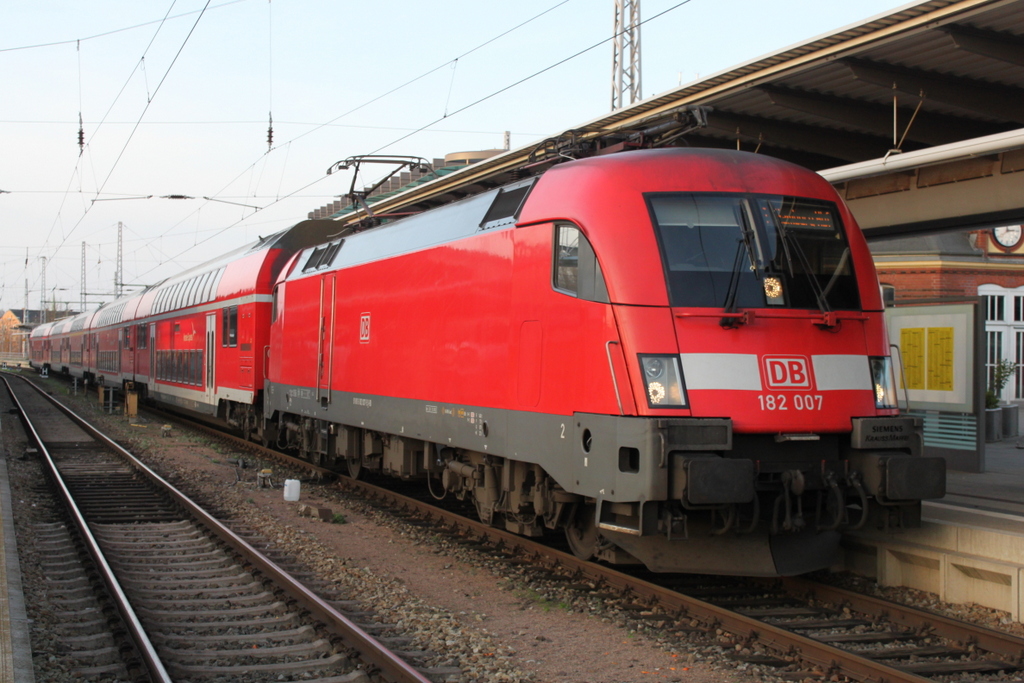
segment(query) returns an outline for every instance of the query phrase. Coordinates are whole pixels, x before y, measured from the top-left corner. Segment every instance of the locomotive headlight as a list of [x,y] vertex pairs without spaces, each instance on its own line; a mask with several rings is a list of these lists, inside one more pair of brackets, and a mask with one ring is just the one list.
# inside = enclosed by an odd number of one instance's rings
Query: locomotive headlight
[[889,409],[898,407],[892,363],[890,357],[869,357],[872,380],[872,387],[874,392],[876,408]]
[[678,356],[670,355],[639,355],[649,408],[678,408],[687,406],[687,400]]

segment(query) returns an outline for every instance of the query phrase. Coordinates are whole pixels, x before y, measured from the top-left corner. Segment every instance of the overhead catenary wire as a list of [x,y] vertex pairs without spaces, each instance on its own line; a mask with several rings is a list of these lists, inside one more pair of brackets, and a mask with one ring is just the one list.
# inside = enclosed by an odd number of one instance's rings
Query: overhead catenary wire
[[[406,82],[386,92],[381,95],[371,99],[358,106],[343,113],[326,123],[318,124],[310,130],[303,133],[288,141],[289,144],[326,126],[333,124],[342,118],[351,114],[395,92],[404,88],[421,79],[426,77],[447,65],[457,60],[475,52],[509,34],[523,27],[567,3],[572,0],[562,0],[539,13],[477,45],[470,49],[464,52],[453,60],[449,60]],[[67,234],[64,234],[61,242],[54,251],[55,254],[65,243],[70,236],[81,223],[89,212],[90,205],[84,211],[75,224]],[[249,173],[258,161],[252,164],[236,176],[219,191],[212,196],[210,201],[216,201],[216,197],[220,195],[224,190],[236,182],[247,173]],[[143,62],[140,60],[131,74],[114,101],[115,103],[124,91],[130,81],[136,70],[138,70]],[[50,230],[44,243],[49,241],[49,238],[53,231],[54,227],[59,220],[59,217],[66,201],[66,196],[58,211],[58,217]],[[167,20],[171,17],[169,8],[167,15],[160,21],[160,25],[150,42],[150,47],[155,38],[160,29]],[[110,171],[97,191],[97,195],[102,194],[102,191],[114,170],[113,166]],[[132,131],[128,142],[141,124],[145,111],[133,125]],[[300,189],[279,197],[273,204],[285,199],[293,196],[302,191],[302,187]],[[188,219],[192,214],[190,214],[167,230],[160,236],[168,234],[178,226]],[[167,73],[163,77],[152,95],[148,98],[147,109],[153,98],[159,90]],[[233,227],[243,220],[243,218],[218,231],[214,234],[219,234],[224,231]],[[197,19],[189,33],[190,37],[195,26],[202,17],[202,11]],[[103,120],[105,121],[113,107],[113,102],[105,115]],[[122,148],[121,154],[118,155],[117,161],[115,161],[115,168],[124,152],[124,148]],[[210,3],[208,1],[204,7],[203,13],[208,8]],[[187,36],[182,45],[182,49],[188,40]],[[147,25],[149,25],[157,22],[148,22]],[[150,269],[147,273],[152,271],[154,269]],[[76,173],[79,171],[76,166]],[[149,46],[147,46],[147,53],[149,49]],[[160,263],[156,267],[164,264]],[[70,182],[68,189],[70,191]],[[175,60],[178,58],[176,54]],[[227,4],[234,4],[232,3],[224,3]],[[104,121],[101,121],[101,126]],[[126,148],[128,143],[125,143]],[[143,57],[146,56],[144,52]],[[219,5],[219,7],[225,5]],[[316,183],[311,183],[311,185]],[[168,73],[170,68],[169,66]]]
[[[374,150],[369,154],[376,154],[410,137],[427,129],[445,119],[467,110],[484,102],[585,54],[613,40],[619,34],[614,34],[530,74],[510,84],[496,90],[450,113],[420,127]],[[265,209],[276,204],[325,180],[328,176],[324,175],[319,177],[263,207]],[[689,3],[692,0],[683,0],[662,11],[638,23],[638,27],[649,23]],[[182,256],[190,250],[242,223],[246,218],[242,218],[235,222],[224,227],[192,247],[176,254],[175,258]],[[147,271],[143,275],[147,274],[164,264],[160,264]],[[470,51],[471,52],[488,43],[493,42],[494,38]],[[442,67],[438,67],[427,73],[432,73]],[[569,0],[565,0],[554,7],[564,4]],[[383,95],[370,101],[380,99]],[[408,82],[416,81],[419,77]],[[508,34],[508,30],[501,35]],[[359,108],[369,103],[364,103]],[[450,60],[447,64],[456,60]],[[521,26],[528,22],[524,22]]]
[[[374,150],[371,154],[376,154],[450,117],[467,110],[530,80],[589,52],[615,39],[620,34],[616,33],[548,66],[472,102],[405,135]],[[689,3],[692,0],[683,0],[676,4],[649,18],[638,22],[634,27],[639,27]]]
[[[300,138],[311,134],[322,128],[332,125],[342,125],[337,123],[343,117],[385,97],[401,88],[433,73],[447,65],[452,65],[459,59],[487,45],[555,9],[567,3],[571,0],[563,0],[535,16],[493,37],[459,56],[440,65],[403,84],[367,101],[360,105],[324,123],[317,124],[311,130],[305,131],[299,136],[277,146],[286,146],[285,155],[286,160],[290,149],[290,143]],[[555,68],[609,41],[613,37],[609,37],[587,48],[556,62],[525,77],[507,85],[453,111],[446,112],[449,118],[515,87]],[[285,180],[283,171],[273,200],[262,208],[267,208],[290,198],[302,196],[304,192],[323,180],[322,176],[282,194],[282,186]],[[229,225],[211,231],[197,241],[195,246],[199,246],[213,238],[243,223],[250,227],[259,221],[252,221],[253,214],[250,213]],[[398,128],[408,133],[400,136],[384,145],[381,149],[394,145],[411,136],[433,127],[438,123],[439,119],[413,129]],[[256,161],[222,188],[222,190],[210,196],[209,201],[222,200],[226,195],[225,191],[246,174],[252,174]],[[186,249],[172,256],[165,256],[165,260],[145,271],[142,275],[148,274],[167,263],[179,261],[190,249]],[[172,234],[184,222],[189,222],[189,216],[195,216],[197,212],[192,212],[182,220],[165,230],[154,239],[158,239]],[[646,23],[657,19],[665,13],[687,3],[680,2],[667,10],[644,21]],[[105,188],[111,174],[109,172],[100,187],[106,195]],[[133,130],[137,129],[142,123],[141,119],[134,123]],[[451,84],[449,84],[449,104],[452,91]],[[390,128],[382,126],[376,128]],[[199,230],[199,234],[206,232]],[[255,196],[246,194],[246,197]],[[263,188],[251,188],[257,190]]]
[[[106,113],[97,125],[93,135],[95,135],[103,125],[105,121],[124,92],[136,72],[144,62],[145,56],[152,47],[155,41],[174,6],[176,0],[172,0],[170,7],[158,26],[151,38],[139,61],[138,61],[112,102]],[[70,191],[70,187],[77,175],[80,179],[80,168],[81,160],[76,165],[69,182],[68,187],[65,191],[65,196],[58,208],[57,214],[44,242],[44,246],[48,243],[55,226],[59,222],[67,196]],[[86,208],[75,227],[84,219],[88,212],[88,208]],[[54,252],[58,251],[64,243],[63,240]],[[96,191],[97,196],[101,194],[101,191]],[[148,85],[147,87],[147,99],[148,97]]]
[[273,150],[273,117],[272,113],[273,109],[273,54],[272,47],[273,29],[272,6],[271,0],[267,0],[268,10],[268,110],[267,151],[268,154]]
[[80,157],[84,153],[85,139],[82,110],[82,79],[81,56],[81,46],[80,41],[76,41],[76,48],[78,67],[78,84],[79,106],[78,117],[79,121],[78,140],[78,144],[80,149],[79,154]]
[[[179,19],[206,11],[207,7],[202,10],[193,10],[175,15],[166,15],[161,19],[144,22],[83,37],[72,39],[4,48],[0,47],[0,53],[38,49],[61,46],[98,39],[125,32],[147,27],[156,24],[162,24],[167,21]],[[250,0],[230,0],[208,8],[210,10],[214,10],[249,1]]]
[[[571,1],[572,0],[562,0],[552,6],[475,46],[455,57],[407,81],[342,113],[326,122],[319,124],[289,140],[286,144],[290,145],[295,142],[356,112],[397,92],[459,60],[522,28]],[[258,159],[240,172],[211,197],[217,197],[250,171],[259,161]],[[319,182],[322,178],[317,179],[300,188],[278,198],[263,208],[269,207],[293,196]],[[200,242],[200,244],[236,226],[246,218],[242,218],[222,228],[209,238]],[[162,235],[166,235],[189,219],[194,214],[189,214],[163,232]],[[160,263],[144,273],[146,275],[164,264]],[[185,250],[180,255],[189,251]]]
[[[152,96],[147,98],[147,103],[118,155],[104,180],[97,189],[97,194],[100,194],[119,163],[138,128],[139,124],[152,103],[152,99],[156,96],[170,72],[173,68],[196,28],[210,4],[210,0],[207,1],[182,43],[153,92]],[[60,250],[89,213],[93,204],[90,205],[85,207],[81,215],[76,222],[68,232],[62,235],[62,240],[54,250],[54,255]],[[170,14],[173,9],[176,0],[172,0],[171,5],[150,41],[142,57],[143,60],[147,51],[152,47],[153,43]],[[49,240],[49,238],[60,219],[60,209],[57,216],[44,242],[44,246]],[[75,165],[75,170],[72,175],[72,183],[75,176],[79,171],[80,161]],[[61,210],[66,201],[67,193],[61,203]],[[127,85],[127,81],[121,90],[122,93]],[[68,187],[70,190],[70,181]],[[118,97],[122,94],[119,92]],[[42,251],[42,246],[39,251]],[[109,115],[109,109],[107,115]]]

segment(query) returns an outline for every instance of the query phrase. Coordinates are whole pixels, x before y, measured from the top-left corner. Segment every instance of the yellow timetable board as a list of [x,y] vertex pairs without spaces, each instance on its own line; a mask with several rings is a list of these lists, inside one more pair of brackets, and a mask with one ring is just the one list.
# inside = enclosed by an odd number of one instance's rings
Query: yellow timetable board
[[905,327],[900,330],[900,350],[902,357],[907,390],[954,391],[954,327]]

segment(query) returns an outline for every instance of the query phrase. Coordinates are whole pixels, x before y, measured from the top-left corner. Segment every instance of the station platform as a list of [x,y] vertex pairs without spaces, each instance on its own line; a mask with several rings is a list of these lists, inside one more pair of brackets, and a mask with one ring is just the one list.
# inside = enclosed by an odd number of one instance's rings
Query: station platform
[[[22,586],[20,565],[16,542],[11,494],[8,476],[7,459],[10,455],[4,448],[0,448],[0,681],[10,681],[14,683],[34,683],[34,672],[30,640],[30,632]],[[2,415],[0,421],[11,419],[6,415]],[[0,428],[7,427],[0,423]]]
[[986,444],[984,473],[970,473],[947,470],[947,495],[942,500],[924,502],[921,528],[891,533],[875,530],[864,530],[846,535],[843,540],[845,569],[874,578],[882,585],[905,586],[936,593],[941,600],[956,603],[971,602],[1007,612],[1017,621],[1024,621],[1024,594],[1021,587],[1024,582],[1024,440],[1024,436]]

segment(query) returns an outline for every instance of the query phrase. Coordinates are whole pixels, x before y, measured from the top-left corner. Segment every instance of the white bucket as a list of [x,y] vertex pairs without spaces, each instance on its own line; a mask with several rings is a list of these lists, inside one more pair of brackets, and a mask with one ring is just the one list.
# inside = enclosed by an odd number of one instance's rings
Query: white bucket
[[300,496],[300,480],[288,479],[284,483],[284,500],[292,502],[298,501]]

